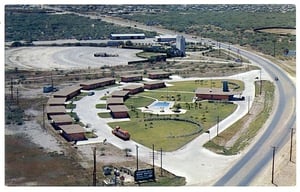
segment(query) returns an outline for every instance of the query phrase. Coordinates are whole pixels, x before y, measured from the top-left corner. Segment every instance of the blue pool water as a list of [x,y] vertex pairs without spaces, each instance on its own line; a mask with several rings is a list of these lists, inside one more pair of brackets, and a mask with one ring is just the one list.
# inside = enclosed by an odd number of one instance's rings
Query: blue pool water
[[149,106],[149,107],[154,108],[169,108],[170,107],[170,103],[165,101],[158,101],[154,103]]

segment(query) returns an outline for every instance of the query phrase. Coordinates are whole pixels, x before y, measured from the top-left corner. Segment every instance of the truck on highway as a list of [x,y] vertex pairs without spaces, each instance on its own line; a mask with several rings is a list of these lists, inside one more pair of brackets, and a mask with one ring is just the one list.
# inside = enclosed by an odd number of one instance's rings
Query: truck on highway
[[118,137],[124,140],[129,140],[130,138],[130,134],[127,132],[129,131],[123,130],[119,127],[121,126],[116,126],[112,131],[113,134]]

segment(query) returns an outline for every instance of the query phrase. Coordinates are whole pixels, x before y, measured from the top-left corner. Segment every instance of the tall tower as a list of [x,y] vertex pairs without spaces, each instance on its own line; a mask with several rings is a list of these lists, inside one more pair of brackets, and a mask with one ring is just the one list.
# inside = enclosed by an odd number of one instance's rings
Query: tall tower
[[177,35],[176,40],[176,48],[180,50],[182,55],[185,56],[185,38],[181,35]]

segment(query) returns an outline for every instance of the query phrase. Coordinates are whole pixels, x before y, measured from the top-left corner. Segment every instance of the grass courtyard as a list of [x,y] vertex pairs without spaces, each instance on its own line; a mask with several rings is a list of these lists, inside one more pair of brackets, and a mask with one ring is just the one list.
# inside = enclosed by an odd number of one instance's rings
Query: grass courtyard
[[[208,87],[212,86],[216,88],[221,88],[222,84],[221,80],[206,80],[201,82],[187,81],[172,83],[172,86],[165,88],[142,92],[129,98],[125,101],[125,105],[130,109],[130,121],[122,122],[108,123],[112,128],[118,125],[122,128],[129,131],[131,135],[131,139],[135,141],[151,148],[154,143],[156,150],[161,148],[165,151],[173,151],[180,148],[217,123],[218,115],[220,121],[234,112],[237,106],[234,104],[226,102],[217,102],[201,101],[193,103],[192,100],[194,96],[194,90],[200,87]],[[147,106],[156,100],[166,101],[175,101],[175,106],[188,111],[183,114],[161,115],[147,113],[143,113],[138,108]],[[189,122],[174,120],[155,120],[155,118],[161,118],[165,117],[171,119],[175,118],[184,119],[199,123],[201,124],[202,132],[196,132],[200,129],[197,125]],[[243,83],[239,81],[233,81],[229,81],[235,83],[235,89],[238,85],[237,91],[241,91],[243,88]]]

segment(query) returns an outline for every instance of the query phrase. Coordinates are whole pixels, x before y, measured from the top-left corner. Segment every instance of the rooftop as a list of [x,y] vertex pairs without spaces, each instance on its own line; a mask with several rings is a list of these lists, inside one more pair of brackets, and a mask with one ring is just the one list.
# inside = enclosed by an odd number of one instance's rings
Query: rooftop
[[48,114],[55,113],[65,113],[66,111],[64,106],[48,106],[47,105],[46,110]]
[[73,122],[73,120],[70,115],[65,114],[63,115],[51,115],[50,118],[56,123],[62,123],[69,122]]
[[81,83],[80,84],[81,86],[85,86],[97,84],[109,81],[112,81],[116,79],[112,78],[102,78],[100,79],[92,80]]
[[140,88],[141,88],[145,87],[142,85],[133,84],[129,85],[125,87],[122,88],[125,90],[132,90]]
[[109,104],[123,104],[124,103],[123,98],[117,97],[109,97],[108,99],[107,97],[106,103]]
[[77,85],[72,85],[74,86],[65,87],[65,88],[60,90],[60,91],[54,93],[53,96],[57,96],[66,97],[71,94],[73,93],[81,90],[81,87]]
[[63,97],[59,98],[50,97],[48,100],[47,104],[49,105],[54,104],[62,104],[63,106],[64,102],[65,104],[66,98]]
[[145,85],[152,85],[164,83],[163,81],[147,81],[149,82],[144,82]]
[[124,105],[110,105],[109,107],[112,113],[113,112],[127,112],[130,110]]
[[112,97],[124,97],[128,95],[129,93],[129,91],[116,91],[112,92],[111,96],[112,94]]
[[82,133],[86,132],[85,129],[80,126],[81,125],[76,124],[73,124],[69,125],[64,125],[58,126],[67,134]]

